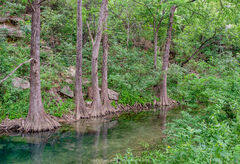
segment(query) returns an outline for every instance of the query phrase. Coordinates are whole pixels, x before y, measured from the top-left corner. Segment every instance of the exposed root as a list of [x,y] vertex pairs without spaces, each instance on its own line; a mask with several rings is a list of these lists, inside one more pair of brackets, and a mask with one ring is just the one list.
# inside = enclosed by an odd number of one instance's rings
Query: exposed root
[[94,118],[101,117],[105,115],[105,112],[103,110],[103,105],[102,107],[101,103],[95,102],[93,101],[91,109],[89,112],[89,116]]
[[166,96],[162,96],[161,98],[160,96],[160,102],[156,102],[156,106],[161,107],[167,106],[171,106],[175,104],[177,104],[177,102],[176,101],[171,99]]
[[73,113],[66,114],[61,117],[62,118],[57,118],[56,116],[55,120],[56,120],[60,123],[71,123],[76,121],[75,114],[76,113],[71,112]]
[[36,119],[36,117],[30,118],[31,117],[26,118],[26,119],[23,123],[23,131],[26,132],[35,132],[50,131],[55,129],[61,126],[56,120],[52,118],[48,115],[43,113],[41,117],[37,117]]
[[117,112],[116,111],[116,109],[111,105],[110,100],[109,100],[105,101],[105,103],[103,105],[103,111],[105,114],[106,115],[113,113]]
[[97,110],[91,109],[92,110],[90,116],[90,117],[95,118],[102,117],[106,114],[101,111],[102,110]]
[[[50,131],[60,127],[60,123],[72,123],[76,121],[75,114],[73,112],[66,115],[64,115],[60,118],[58,118],[45,114],[41,117],[39,117],[40,119],[29,121],[28,118],[26,120],[22,119],[14,119],[16,120],[5,119],[0,125],[0,134],[4,134],[5,133],[9,134],[13,132],[35,132]],[[89,111],[88,117],[82,117],[79,119],[86,120],[92,118],[97,118],[105,116],[116,115],[118,116],[122,113],[131,111],[134,112],[149,111],[147,110],[157,109],[164,110],[168,110],[179,104],[175,101],[170,99],[168,99],[168,101],[170,105],[166,106],[162,106],[161,102],[149,103],[143,105],[141,104],[127,105],[125,106],[121,104],[117,104],[117,108],[115,108],[111,106],[111,108],[105,108],[107,112],[103,112],[103,107],[105,106],[100,106],[100,108],[93,108],[87,107],[86,111]]]
[[84,112],[82,111],[78,113],[76,117],[75,115],[75,120],[86,119],[90,118],[89,113],[85,111]]
[[89,119],[91,117],[87,114],[82,113],[79,115],[81,116],[74,120],[76,121],[82,119]]
[[14,119],[16,120],[5,119],[0,125],[0,133],[5,133],[14,132],[18,132],[22,130],[22,124],[24,120],[22,119]]

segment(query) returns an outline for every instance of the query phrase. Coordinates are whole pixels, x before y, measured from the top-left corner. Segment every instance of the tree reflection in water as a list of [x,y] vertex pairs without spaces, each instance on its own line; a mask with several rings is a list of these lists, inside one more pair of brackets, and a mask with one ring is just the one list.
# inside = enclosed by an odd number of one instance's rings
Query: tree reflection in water
[[63,125],[60,129],[55,132],[44,132],[36,134],[25,134],[6,137],[0,137],[0,152],[1,162],[6,163],[13,163],[17,158],[19,163],[88,163],[107,163],[109,159],[112,159],[118,153],[125,153],[128,148],[130,148],[136,151],[141,151],[146,144],[144,143],[154,144],[160,142],[163,136],[162,131],[166,129],[167,115],[168,113],[170,119],[174,117],[180,113],[174,110],[170,112],[168,107],[155,109],[155,112],[150,111],[137,113],[128,113],[118,118],[112,119],[112,117],[91,119],[84,119],[76,122],[70,125]]

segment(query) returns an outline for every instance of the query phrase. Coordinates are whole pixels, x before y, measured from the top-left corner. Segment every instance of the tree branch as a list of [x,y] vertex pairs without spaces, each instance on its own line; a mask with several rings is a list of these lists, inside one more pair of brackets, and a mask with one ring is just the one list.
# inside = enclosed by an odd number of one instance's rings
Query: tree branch
[[224,9],[223,3],[222,0],[218,0],[220,1],[221,8]]
[[155,20],[156,18],[149,7],[144,3],[139,2],[135,0],[133,0],[135,3],[145,6],[153,17]]
[[203,42],[197,50],[196,48],[196,50],[192,55],[191,57],[190,57],[185,61],[181,64],[181,68],[182,67],[187,63],[196,55],[200,52],[199,51],[208,46],[212,44],[213,43],[215,42],[212,42],[206,45],[205,44],[211,40],[216,36],[216,29],[215,32],[213,36]]
[[94,45],[94,41],[91,31],[88,21],[86,22],[87,24],[87,26],[89,34],[91,40],[92,46]]
[[32,58],[24,62],[19,65],[8,75],[3,79],[0,81],[0,84],[7,80],[10,76],[14,73],[23,65],[32,61],[32,60],[36,60]]
[[156,32],[158,32],[164,18],[165,12],[165,10],[163,10],[162,13],[162,15],[157,26]]
[[28,2],[31,7],[34,12],[35,10],[31,2],[29,1],[31,0],[28,0]]
[[43,0],[39,2],[38,5],[39,5],[47,0]]

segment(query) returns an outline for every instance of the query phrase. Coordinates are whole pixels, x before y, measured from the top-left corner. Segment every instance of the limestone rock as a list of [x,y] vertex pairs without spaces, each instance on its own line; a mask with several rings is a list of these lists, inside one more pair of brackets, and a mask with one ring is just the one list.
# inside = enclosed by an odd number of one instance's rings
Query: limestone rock
[[67,86],[63,87],[60,91],[60,93],[68,97],[73,98],[74,97],[74,93],[70,88],[69,86]]
[[16,88],[22,89],[26,89],[30,88],[30,84],[29,81],[27,81],[21,78],[16,77],[16,79],[15,77],[12,81],[12,85]]
[[59,103],[63,100],[62,99],[58,93],[58,89],[56,88],[51,88],[49,91],[50,95]]
[[108,96],[110,100],[113,100],[118,101],[119,97],[119,93],[116,92],[110,89],[108,89]]
[[67,71],[67,75],[73,78],[74,76],[75,78],[75,74],[76,70],[75,66],[70,66]]
[[0,17],[0,36],[7,36],[21,38],[24,36],[22,30],[21,32],[20,27],[19,25],[21,20],[22,22],[22,19],[17,17]]
[[65,82],[69,84],[73,84],[74,82],[72,79],[68,78],[64,80],[66,81]]

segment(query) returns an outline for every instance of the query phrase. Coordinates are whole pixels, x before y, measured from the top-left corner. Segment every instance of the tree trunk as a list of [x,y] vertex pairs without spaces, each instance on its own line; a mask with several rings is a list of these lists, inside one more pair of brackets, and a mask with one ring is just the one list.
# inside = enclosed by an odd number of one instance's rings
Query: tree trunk
[[155,71],[157,68],[157,59],[158,45],[158,29],[154,28],[154,67]]
[[156,24],[155,20],[154,22],[154,69],[157,70],[157,60],[158,46],[158,35],[159,29],[161,25],[164,18],[165,12],[165,10],[162,11],[162,16],[159,21],[157,27]]
[[75,111],[76,115],[76,119],[79,120],[80,118],[84,118],[88,117],[84,100],[83,96],[82,87],[82,30],[83,32],[82,25],[82,0],[78,0],[77,2],[78,6],[77,13],[77,48],[76,65],[76,69],[75,80],[76,78],[75,85],[75,101],[76,107]]
[[128,18],[127,27],[127,50],[129,46],[130,32],[130,25],[129,20]]
[[32,25],[31,46],[31,58],[35,60],[31,60],[30,77],[30,105],[27,118],[26,119],[23,125],[23,127],[24,131],[29,132],[35,132],[52,130],[60,126],[60,124],[45,113],[44,108],[42,102],[41,94],[40,77],[40,4],[41,0],[35,0],[33,3],[32,21]]
[[107,25],[108,9],[108,7],[106,7],[105,18],[106,16],[105,24],[103,30],[104,31],[103,36],[103,53],[102,70],[102,82],[101,95],[103,106],[103,110],[105,113],[109,113],[113,112],[113,109],[110,102],[108,95],[108,68],[107,64],[108,60],[108,51],[109,47],[108,42]]
[[169,22],[169,26],[167,34],[167,38],[165,47],[165,51],[163,57],[162,74],[162,81],[160,87],[160,106],[167,106],[171,104],[171,100],[168,98],[167,93],[167,73],[169,62],[169,56],[171,43],[172,33],[172,27],[174,19],[174,13],[177,7],[178,6],[172,6],[171,9]]
[[92,117],[96,117],[101,116],[105,114],[103,110],[101,101],[100,97],[98,81],[98,59],[100,44],[102,36],[103,27],[103,23],[104,23],[106,18],[105,17],[106,6],[108,5],[108,0],[102,0],[102,2],[99,19],[98,24],[98,28],[95,41],[93,46],[92,55],[92,79],[93,97],[93,101],[92,105],[91,114]]

